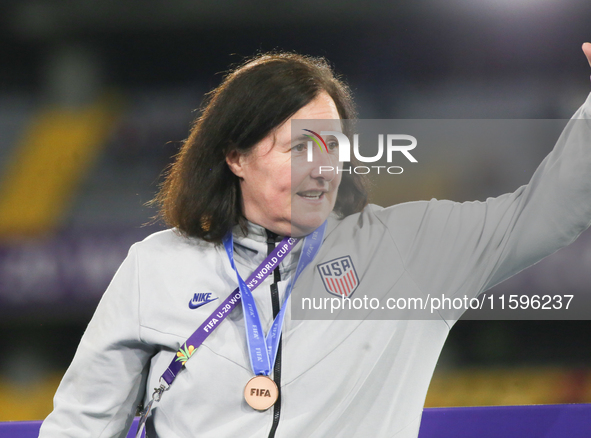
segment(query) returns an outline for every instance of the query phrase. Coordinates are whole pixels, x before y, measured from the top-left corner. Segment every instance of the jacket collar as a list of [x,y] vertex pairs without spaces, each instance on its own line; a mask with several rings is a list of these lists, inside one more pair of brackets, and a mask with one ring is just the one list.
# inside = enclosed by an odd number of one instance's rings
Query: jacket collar
[[[254,271],[264,260],[267,256],[268,249],[267,240],[267,230],[263,227],[248,221],[246,236],[239,226],[233,227],[235,262],[243,266],[250,272]],[[287,257],[280,265],[281,278],[284,279],[296,269],[301,246],[300,241]],[[278,241],[281,241],[281,236]]]
[[[238,225],[233,228],[235,259],[236,262],[243,266],[251,272],[262,263],[267,256],[267,231],[264,227],[248,221],[247,226],[246,235]],[[303,238],[292,251],[285,261],[281,263],[280,270],[282,279],[286,277],[287,273],[294,273],[299,259]],[[338,225],[339,219],[336,214],[332,213],[329,217],[325,237],[329,235]],[[277,241],[280,241],[283,237],[279,237]]]

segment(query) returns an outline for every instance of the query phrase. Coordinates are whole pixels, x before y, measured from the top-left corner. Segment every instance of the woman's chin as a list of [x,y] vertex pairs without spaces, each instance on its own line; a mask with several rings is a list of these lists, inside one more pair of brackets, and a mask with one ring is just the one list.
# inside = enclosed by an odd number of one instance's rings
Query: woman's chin
[[249,219],[251,222],[256,223],[281,236],[289,236],[297,238],[307,236],[323,224],[331,212],[326,209],[305,213],[301,212],[292,212],[290,219],[288,215],[280,219],[272,220],[263,220]]
[[326,219],[328,215],[324,216],[325,215],[314,215],[315,217],[310,217],[300,221],[292,219],[291,228],[291,237],[302,237],[307,236],[323,224]]

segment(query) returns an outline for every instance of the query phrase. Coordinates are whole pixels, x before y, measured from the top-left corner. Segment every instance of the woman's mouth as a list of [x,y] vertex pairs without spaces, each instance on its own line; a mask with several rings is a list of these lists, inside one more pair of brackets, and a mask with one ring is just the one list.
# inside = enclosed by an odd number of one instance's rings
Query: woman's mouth
[[311,190],[307,191],[296,193],[300,196],[305,199],[313,200],[317,200],[322,199],[325,192],[320,190]]

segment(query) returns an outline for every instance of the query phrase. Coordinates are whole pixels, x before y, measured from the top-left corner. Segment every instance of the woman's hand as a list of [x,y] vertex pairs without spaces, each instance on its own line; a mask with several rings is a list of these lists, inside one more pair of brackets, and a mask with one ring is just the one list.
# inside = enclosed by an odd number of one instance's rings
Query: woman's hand
[[585,54],[590,65],[591,65],[591,43],[587,42],[583,44],[582,49]]

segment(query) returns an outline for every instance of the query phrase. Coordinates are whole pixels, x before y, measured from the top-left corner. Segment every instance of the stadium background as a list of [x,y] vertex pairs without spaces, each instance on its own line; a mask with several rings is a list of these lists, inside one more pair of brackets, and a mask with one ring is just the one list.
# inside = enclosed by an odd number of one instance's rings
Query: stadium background
[[[0,5],[0,388],[0,421],[44,418],[51,409],[51,398],[102,293],[132,243],[161,228],[157,225],[143,226],[155,212],[143,205],[154,196],[160,173],[185,137],[204,93],[219,83],[224,69],[259,51],[279,49],[327,57],[351,84],[362,118],[569,118],[590,91],[589,68],[579,46],[591,38],[591,10],[586,0],[435,0],[411,2],[276,2],[126,0],[101,2],[77,0],[4,0]],[[588,321],[460,321],[452,331],[441,357],[427,399],[427,406],[451,406],[591,402],[590,333]],[[409,182],[373,186],[372,201],[382,205],[434,197],[463,201],[499,195],[526,182],[555,139],[523,148],[474,146],[469,162],[458,160],[461,152],[448,145]],[[515,293],[591,293],[591,235],[587,232],[573,245],[500,286]]]

